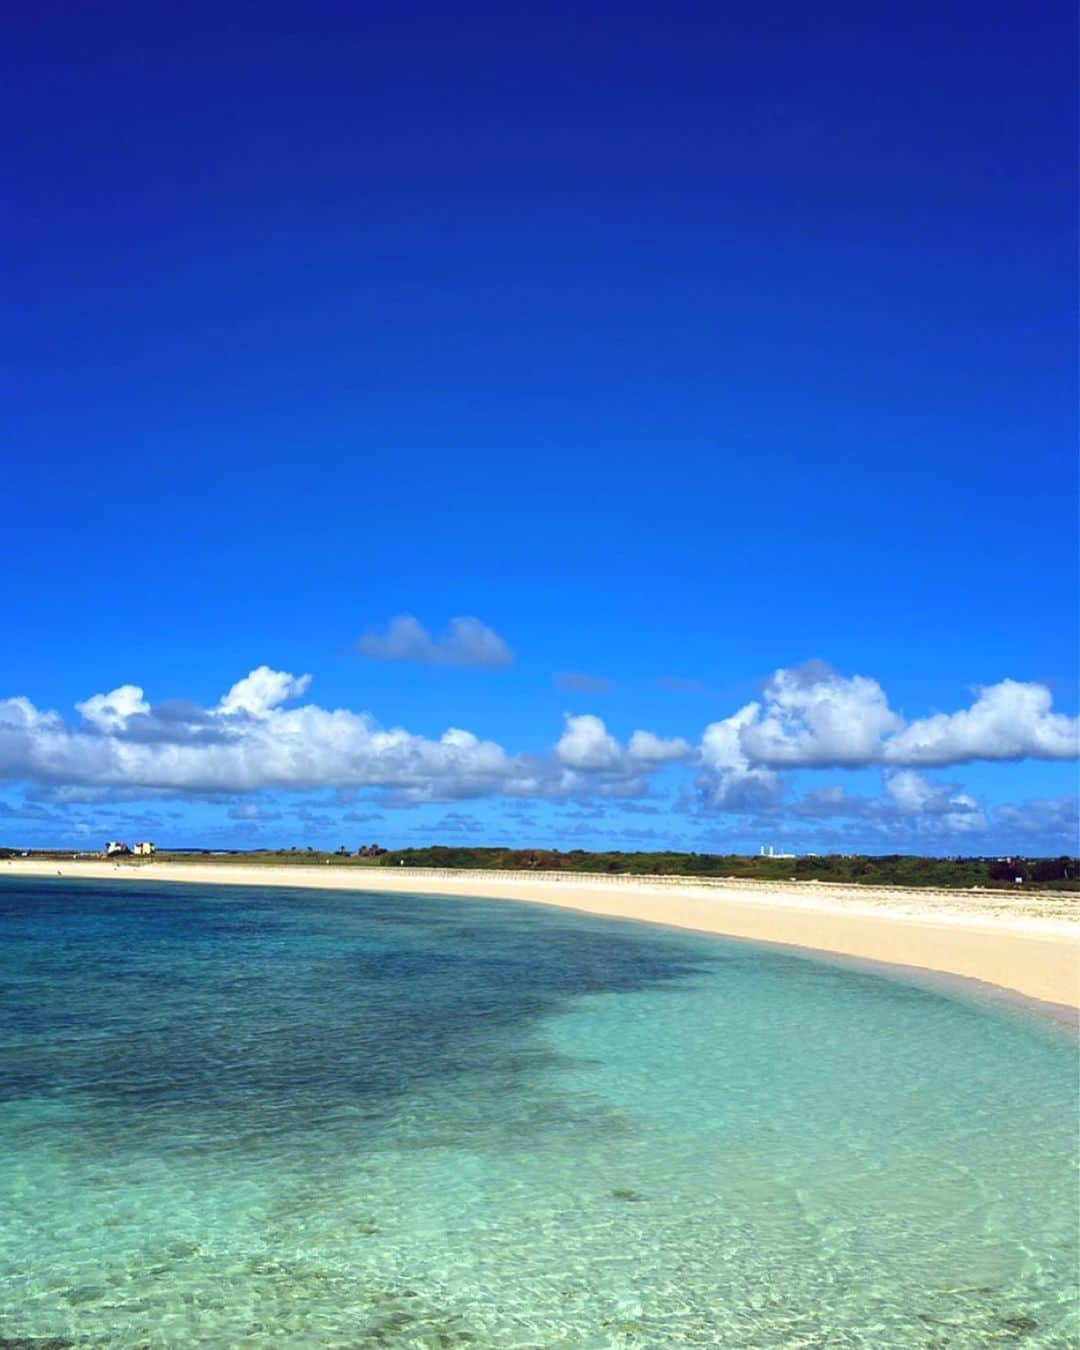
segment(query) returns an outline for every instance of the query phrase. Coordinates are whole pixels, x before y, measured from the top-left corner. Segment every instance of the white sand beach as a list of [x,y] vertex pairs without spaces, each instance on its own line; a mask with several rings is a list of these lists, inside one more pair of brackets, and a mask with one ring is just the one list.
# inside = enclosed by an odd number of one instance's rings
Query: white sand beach
[[803,949],[971,979],[1062,1008],[1080,1010],[1080,894],[1050,892],[1021,895],[992,891],[921,891],[806,883],[764,883],[691,879],[447,871],[342,866],[260,865],[224,862],[123,862],[14,859],[0,863],[0,875],[84,877],[100,880],[306,887],[524,901]]

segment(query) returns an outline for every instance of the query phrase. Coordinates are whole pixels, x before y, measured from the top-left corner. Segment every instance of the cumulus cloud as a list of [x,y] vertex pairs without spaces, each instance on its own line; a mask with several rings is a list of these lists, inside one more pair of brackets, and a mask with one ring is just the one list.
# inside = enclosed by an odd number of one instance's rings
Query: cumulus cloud
[[1078,720],[1052,711],[1052,694],[1045,685],[1007,680],[979,690],[977,699],[970,708],[950,714],[938,714],[912,722],[887,742],[884,758],[890,762],[917,765],[961,764],[977,760],[1017,760],[1025,758],[1068,760],[1077,757],[1080,740]]
[[943,828],[956,832],[967,832],[985,829],[987,822],[985,814],[972,796],[959,790],[957,784],[931,782],[913,769],[884,771],[883,782],[887,802],[899,816],[937,816]]
[[648,731],[636,730],[632,735],[628,744],[628,754],[631,759],[643,765],[658,765],[676,762],[687,759],[693,754],[693,748],[682,738],[662,738]]
[[950,795],[955,789],[955,785],[933,783],[914,770],[906,769],[884,773],[883,780],[886,795],[898,811],[904,814],[921,814],[929,812],[941,812],[949,809],[954,805],[973,804],[970,798],[961,799]]
[[177,791],[186,793],[245,793],[270,788],[294,789],[332,785],[383,787],[415,800],[448,800],[500,791],[535,779],[520,759],[509,756],[499,745],[453,727],[435,741],[399,728],[383,729],[368,714],[311,705],[282,706],[305,693],[310,679],[260,667],[232,686],[216,707],[192,712],[193,726],[180,719],[174,704],[167,719],[160,719],[133,685],[79,703],[84,725],[71,726],[55,713],[40,711],[26,698],[0,700],[0,777],[37,783],[126,791]]
[[361,654],[372,659],[384,661],[473,668],[505,668],[513,663],[513,654],[503,639],[492,629],[473,617],[457,617],[452,619],[447,632],[440,637],[434,639],[414,616],[401,615],[393,618],[384,634],[369,633],[359,640],[357,647]]
[[[451,726],[437,738],[383,725],[368,713],[305,702],[311,679],[259,665],[207,708],[181,699],[152,705],[140,685],[126,684],[81,700],[71,721],[22,697],[0,699],[0,781],[24,783],[29,794],[66,806],[174,794],[216,800],[266,791],[336,790],[335,805],[350,805],[359,795],[381,807],[459,802],[482,797],[628,801],[648,796],[652,776],[679,762],[694,766],[697,808],[775,820],[782,811],[802,820],[848,817],[885,832],[971,833],[995,825],[1028,835],[1063,833],[1066,817],[1034,804],[990,812],[953,782],[934,781],[933,768],[975,760],[1064,759],[1077,753],[1077,720],[1054,711],[1049,689],[1008,679],[979,690],[968,708],[907,721],[892,708],[878,681],[813,665],[776,671],[757,700],[706,726],[698,745],[638,728],[624,743],[594,714],[567,714],[557,743],[545,753],[514,753],[470,730]],[[797,794],[792,771],[870,766],[880,769],[883,785],[879,797],[850,796],[836,784]]]
[[623,752],[616,739],[607,732],[604,722],[597,716],[589,714],[575,716],[567,714],[565,718],[565,729],[555,748],[556,756],[560,763],[570,768],[586,772],[591,772],[617,769],[623,762]]
[[692,752],[687,743],[637,731],[624,749],[595,716],[568,717],[553,756],[509,754],[503,747],[466,729],[451,726],[436,739],[378,724],[370,714],[297,702],[308,690],[311,678],[260,666],[232,685],[216,704],[207,708],[176,700],[154,708],[134,684],[80,701],[81,722],[73,724],[23,698],[0,700],[0,779],[26,782],[53,796],[84,800],[179,793],[189,797],[331,787],[342,793],[374,788],[385,805],[408,806],[489,796],[567,798],[590,792],[609,797],[630,797],[646,792],[649,772]]
[[[232,686],[219,705],[220,712],[226,715],[242,712],[254,717],[264,718],[274,709],[303,695],[311,683],[311,675],[295,677],[285,672],[274,671],[263,664]],[[147,705],[141,711],[149,711]]]
[[[39,710],[29,699],[23,696],[19,696],[0,700],[0,734],[5,732],[13,736],[18,733],[43,732],[63,725],[62,719],[57,712]],[[99,695],[85,702],[97,707],[95,700],[108,698],[108,695]]]
[[989,822],[986,812],[974,798],[958,789],[956,784],[932,783],[912,770],[883,773],[883,795],[879,797],[851,795],[840,784],[812,789],[788,804],[791,817],[807,820],[847,819],[861,822],[876,834],[888,837],[970,834],[985,831]]
[[701,746],[701,759],[704,771],[698,782],[707,806],[723,810],[760,809],[777,804],[782,793],[781,780],[774,770],[754,765],[743,747],[742,735],[759,714],[759,704],[751,703],[727,719],[710,724],[704,731]]
[[[665,739],[645,730],[635,730],[625,748],[608,731],[603,720],[592,714],[574,715],[566,714],[563,734],[555,746],[556,757],[561,764],[580,773],[616,775],[639,786],[642,772],[691,757],[695,751],[683,738]],[[607,784],[607,791],[612,793],[614,784]]]
[[744,723],[740,735],[742,747],[752,761],[773,766],[859,765],[874,762],[880,755],[883,736],[902,727],[902,719],[890,709],[883,690],[875,680],[857,675],[846,679],[818,662],[803,667],[777,670],[765,687],[763,703],[747,705],[753,712]]
[[150,706],[146,701],[141,687],[125,684],[107,694],[98,694],[75,704],[76,709],[88,723],[106,732],[124,728],[132,717],[149,712]]
[[[751,702],[731,716],[706,727],[702,740],[705,796],[720,808],[779,791],[778,769],[883,766],[906,768],[953,765],[979,760],[1066,759],[1076,757],[1080,740],[1079,720],[1052,711],[1052,695],[1044,685],[1007,680],[980,690],[971,708],[907,723],[891,707],[878,681],[860,675],[844,676],[817,662],[796,668],[778,670],[766,684],[760,701]],[[915,779],[894,778],[897,793]]]

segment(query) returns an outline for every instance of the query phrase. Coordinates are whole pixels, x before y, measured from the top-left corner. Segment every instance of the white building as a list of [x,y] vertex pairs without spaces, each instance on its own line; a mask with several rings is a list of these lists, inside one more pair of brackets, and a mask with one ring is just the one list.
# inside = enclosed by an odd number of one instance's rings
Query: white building
[[149,856],[154,854],[155,850],[155,846],[153,842],[145,841],[140,842],[136,842],[133,850],[134,854],[142,856]]
[[106,857],[125,854],[129,854],[131,851],[130,847],[124,842],[120,841],[109,841],[105,843],[104,853]]

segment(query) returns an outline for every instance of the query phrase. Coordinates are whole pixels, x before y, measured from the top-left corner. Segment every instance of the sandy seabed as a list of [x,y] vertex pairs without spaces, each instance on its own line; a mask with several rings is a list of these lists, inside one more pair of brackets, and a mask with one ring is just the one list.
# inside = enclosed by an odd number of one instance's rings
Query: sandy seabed
[[1080,1005],[1080,894],[1060,892],[1019,895],[994,891],[929,891],[860,887],[808,882],[784,883],[567,874],[532,874],[322,865],[274,865],[215,862],[129,862],[14,859],[0,864],[0,876],[15,875],[216,884],[306,887],[362,892],[392,892],[533,902],[615,918],[637,920],[973,980],[1042,1003],[1061,1020],[1075,1021]]

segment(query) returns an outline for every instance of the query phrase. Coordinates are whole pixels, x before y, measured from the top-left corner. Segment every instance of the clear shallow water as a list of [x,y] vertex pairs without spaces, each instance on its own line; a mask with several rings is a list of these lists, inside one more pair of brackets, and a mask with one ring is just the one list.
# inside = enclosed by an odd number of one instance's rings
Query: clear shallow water
[[518,905],[282,890],[5,879],[0,889],[0,1343],[129,1346],[511,1346],[952,1347],[1077,1345],[1077,1065],[1075,1040],[1031,1016],[748,945]]

